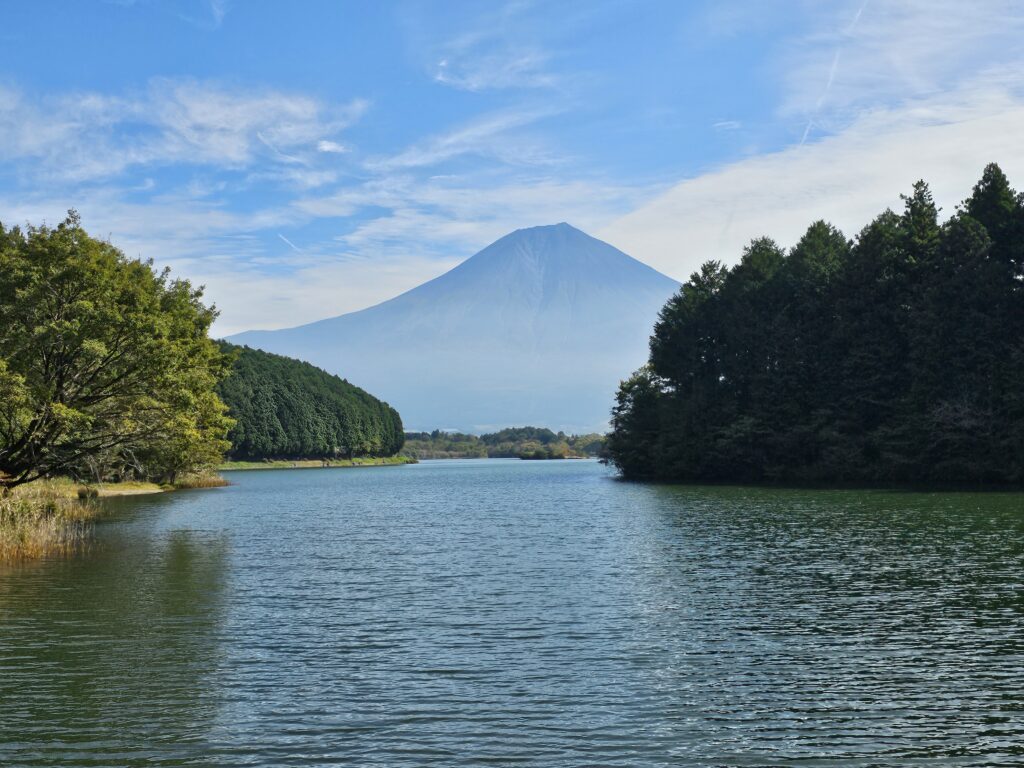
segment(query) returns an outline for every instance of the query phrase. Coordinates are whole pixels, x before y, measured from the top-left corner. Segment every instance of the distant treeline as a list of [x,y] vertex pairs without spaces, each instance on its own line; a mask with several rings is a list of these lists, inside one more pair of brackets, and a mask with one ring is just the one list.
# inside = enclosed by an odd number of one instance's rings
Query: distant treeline
[[339,458],[395,455],[403,445],[404,434],[400,416],[393,408],[352,384],[307,363],[221,341],[222,350],[234,357],[231,373],[216,386],[235,423],[228,435],[231,445],[229,456],[236,460]]
[[943,225],[926,183],[916,183],[901,212],[884,211],[851,241],[828,223],[817,221],[788,253],[769,239],[754,240],[733,269],[708,261],[663,309],[651,340],[650,363],[621,385],[613,415],[609,454],[626,477],[694,481],[744,481],[998,483],[1024,482],[1024,202],[996,165],[989,165],[970,196]]
[[530,427],[516,427],[478,436],[469,434],[436,430],[432,432],[406,432],[403,454],[418,459],[459,458],[518,458],[541,459],[576,458],[599,455],[605,438],[600,434],[570,435],[544,428]]

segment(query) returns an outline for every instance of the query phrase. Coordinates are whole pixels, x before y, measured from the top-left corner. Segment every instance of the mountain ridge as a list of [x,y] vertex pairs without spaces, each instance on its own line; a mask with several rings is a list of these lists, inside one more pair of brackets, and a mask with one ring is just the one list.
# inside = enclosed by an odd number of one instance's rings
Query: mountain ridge
[[[646,343],[658,311],[679,284],[617,249],[565,223],[515,230],[441,275],[388,300],[357,311],[277,331],[250,331],[228,337],[230,341],[303,359],[378,393],[398,408],[407,424],[417,428],[483,429],[511,423],[544,423],[557,428],[592,430],[606,424],[616,384],[646,357]],[[573,384],[577,397],[565,398],[565,385]]]

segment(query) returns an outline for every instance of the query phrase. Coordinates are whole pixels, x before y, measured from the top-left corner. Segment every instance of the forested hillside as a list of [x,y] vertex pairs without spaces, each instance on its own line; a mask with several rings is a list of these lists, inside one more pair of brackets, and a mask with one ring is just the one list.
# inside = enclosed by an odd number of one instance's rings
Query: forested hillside
[[394,455],[403,446],[404,434],[399,414],[385,403],[346,381],[304,362],[222,342],[223,349],[235,356],[231,375],[218,385],[218,392],[236,422],[229,435],[231,459],[256,460],[271,458],[345,458]]
[[663,309],[651,340],[650,363],[621,385],[613,415],[610,455],[626,477],[702,481],[1023,482],[1024,472],[1024,203],[995,164],[988,166],[972,194],[942,225],[927,184],[916,184],[901,213],[883,212],[851,241],[826,222],[816,221],[788,254],[768,238],[753,241],[734,268],[709,261]]

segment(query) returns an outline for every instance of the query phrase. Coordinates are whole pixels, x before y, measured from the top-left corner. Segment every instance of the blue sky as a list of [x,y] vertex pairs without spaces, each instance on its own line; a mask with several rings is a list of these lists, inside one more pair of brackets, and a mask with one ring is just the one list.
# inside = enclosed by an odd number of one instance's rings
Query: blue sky
[[766,234],[790,245],[813,218],[827,217],[850,234],[924,176],[948,214],[989,161],[996,160],[1024,188],[1024,10],[1017,1],[685,2],[248,2],[221,0],[6,3],[0,60],[0,220],[7,224],[59,220],[67,207],[77,207],[88,229],[203,285],[222,311],[217,332],[293,325],[365,307],[436,275],[513,228],[567,220],[681,280],[707,257],[733,261],[750,238]]

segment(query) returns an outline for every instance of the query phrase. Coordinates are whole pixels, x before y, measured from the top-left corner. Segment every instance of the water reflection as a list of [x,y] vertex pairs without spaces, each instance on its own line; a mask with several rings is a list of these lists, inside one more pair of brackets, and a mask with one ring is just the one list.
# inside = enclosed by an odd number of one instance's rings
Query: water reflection
[[0,577],[0,765],[260,765],[789,766],[1018,765],[1024,763],[1024,590],[1024,495],[912,494],[655,487],[617,483],[592,462],[483,462],[425,464],[384,470],[266,472],[236,475],[233,488],[129,501],[89,556]]
[[93,764],[97,752],[120,755],[117,765],[174,764],[202,744],[204,733],[219,704],[209,679],[218,664],[227,552],[225,538],[178,530],[159,537],[136,541],[134,550],[96,551],[85,557],[0,573],[0,765]]
[[652,678],[663,699],[676,701],[672,739],[679,754],[699,763],[713,750],[731,765],[759,765],[796,760],[845,765],[898,765],[925,758],[938,764],[1015,765],[1024,754],[1021,686],[1024,681],[1024,635],[1021,631],[1024,602],[1024,510],[1017,494],[919,494],[662,487],[645,490],[653,497],[647,509],[648,587],[638,591],[655,599],[631,656],[656,659]]

